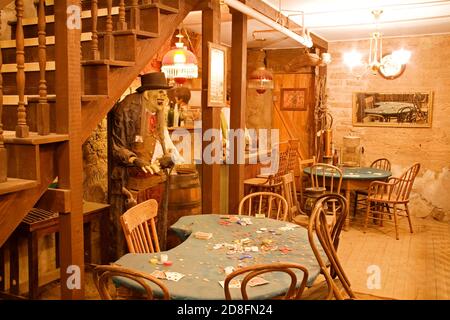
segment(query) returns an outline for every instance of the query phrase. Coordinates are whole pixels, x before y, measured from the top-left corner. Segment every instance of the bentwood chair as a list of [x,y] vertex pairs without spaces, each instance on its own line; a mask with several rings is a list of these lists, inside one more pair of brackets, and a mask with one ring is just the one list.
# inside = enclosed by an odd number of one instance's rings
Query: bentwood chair
[[[355,191],[355,202],[354,206],[353,215],[356,216],[357,210],[361,208],[365,208],[366,207],[367,199],[367,193],[368,193],[367,189],[360,189]],[[388,171],[392,170],[391,169],[391,165],[390,161],[386,158],[380,158],[373,161],[370,166],[372,168],[380,169]]]
[[[356,297],[351,288],[350,282],[344,271],[337,254],[341,231],[345,223],[347,212],[347,201],[342,195],[336,194],[327,194],[318,198],[310,218],[308,228],[308,238],[313,252],[321,269],[321,273],[325,278],[327,286],[326,292],[319,293],[319,298],[328,300],[334,298],[339,300],[346,298],[355,299]],[[327,207],[330,201],[338,202],[339,207],[336,222],[330,230],[328,220]],[[314,292],[314,287],[305,292],[309,297],[315,296],[310,292]],[[315,294],[317,300],[317,291]]]
[[368,192],[366,214],[364,226],[364,232],[366,230],[369,218],[382,221],[388,220],[385,216],[389,217],[393,216],[394,220],[396,235],[396,239],[399,240],[398,223],[398,216],[406,216],[409,223],[410,232],[413,233],[413,230],[408,206],[410,193],[415,179],[420,169],[420,163],[415,163],[399,177],[393,177],[389,178],[388,182],[384,182],[374,181],[370,183]]
[[244,197],[240,202],[238,212],[239,215],[249,215],[264,214],[266,217],[271,218],[278,220],[286,221],[288,214],[288,204],[285,198],[280,195],[276,193],[268,192],[254,192]]
[[[122,300],[127,298],[130,299],[142,299],[153,300],[156,298],[151,285],[156,285],[162,290],[162,297],[157,297],[158,299],[169,300],[170,296],[168,289],[165,284],[156,278],[149,274],[114,265],[97,265],[93,271],[93,275],[94,283],[99,293],[102,300]],[[121,277],[129,279],[129,280],[137,283],[143,288],[142,293],[146,292],[144,296],[140,293],[134,292],[125,288],[122,290],[116,289],[116,294],[111,294],[111,289],[115,287],[111,283],[114,277]]]
[[[321,163],[317,163],[311,166],[310,174],[311,180],[311,186],[305,189],[305,206],[304,204],[305,211],[293,218],[293,222],[302,226],[307,227],[309,224],[309,215],[314,207],[317,198],[325,194],[331,194],[335,193],[339,195],[341,187],[343,174],[341,169],[332,165]],[[329,215],[334,216],[330,221],[335,220],[336,205],[332,201],[329,204]],[[335,222],[331,222],[332,225]]]
[[291,281],[289,288],[283,296],[277,298],[284,300],[298,300],[300,299],[305,288],[308,277],[308,270],[302,265],[294,263],[287,263],[276,262],[278,263],[264,264],[258,264],[238,269],[226,276],[224,283],[225,300],[231,300],[230,283],[234,279],[239,281],[238,277],[244,275],[240,285],[241,294],[243,300],[250,300],[247,291],[247,286],[252,284],[252,278],[253,280],[261,275],[269,273],[285,273],[290,277]]
[[121,223],[128,248],[130,253],[150,253],[159,252],[160,250],[158,237],[156,229],[155,218],[157,216],[158,206],[157,200],[149,199],[127,210],[121,217]]

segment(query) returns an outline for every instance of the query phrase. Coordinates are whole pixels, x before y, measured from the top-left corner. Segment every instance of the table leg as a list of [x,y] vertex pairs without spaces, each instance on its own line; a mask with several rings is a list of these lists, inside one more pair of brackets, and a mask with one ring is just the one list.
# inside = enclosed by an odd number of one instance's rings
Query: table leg
[[347,212],[346,219],[344,227],[344,230],[347,231],[349,230],[350,220],[350,205],[351,195],[350,188],[347,188],[345,191],[345,197],[347,200],[347,206],[346,210]]

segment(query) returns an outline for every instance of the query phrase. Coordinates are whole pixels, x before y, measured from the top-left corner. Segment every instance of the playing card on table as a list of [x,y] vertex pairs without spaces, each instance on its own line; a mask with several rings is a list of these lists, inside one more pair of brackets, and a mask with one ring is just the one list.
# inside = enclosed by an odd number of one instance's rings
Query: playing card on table
[[253,277],[248,283],[248,285],[252,287],[262,285],[267,284],[270,282],[260,277]]
[[180,280],[180,279],[184,277],[184,275],[180,273],[176,272],[165,272],[166,278],[166,279],[170,281],[174,281],[176,282]]
[[[239,280],[233,279],[235,280],[231,280],[229,284],[229,288],[240,288],[241,286],[240,280]],[[224,286],[224,281],[219,281],[220,284],[223,288]]]
[[159,279],[166,279],[166,275],[163,271],[157,270],[156,270],[152,272],[151,275]]

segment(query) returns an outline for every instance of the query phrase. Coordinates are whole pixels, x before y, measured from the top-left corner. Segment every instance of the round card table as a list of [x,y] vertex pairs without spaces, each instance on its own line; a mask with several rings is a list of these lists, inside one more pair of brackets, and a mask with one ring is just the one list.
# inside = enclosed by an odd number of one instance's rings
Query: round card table
[[[162,280],[169,290],[171,299],[206,300],[221,300],[225,299],[223,286],[219,283],[225,279],[225,268],[230,267],[247,266],[260,263],[289,262],[299,263],[307,268],[308,272],[307,286],[311,286],[321,271],[309,244],[307,230],[294,224],[271,219],[232,215],[228,216],[206,214],[186,216],[179,219],[171,228],[185,241],[178,246],[163,253],[168,255],[168,260],[174,263],[170,266],[155,264],[155,259],[159,259],[161,253],[149,254],[126,254],[118,260],[115,264],[150,274],[156,270],[180,273],[184,275],[179,281]],[[263,276],[270,283],[248,288],[249,299],[269,299],[280,295],[286,292],[290,284],[290,277],[283,273],[273,272]],[[141,290],[137,283],[118,277],[114,279],[115,285],[122,285],[134,290]],[[226,217],[248,217],[253,224],[243,225]],[[247,248],[245,252],[235,252],[229,247],[239,241]],[[207,240],[198,239],[194,236],[196,232],[212,233],[212,237]],[[234,287],[231,291],[232,299],[241,299],[240,289]],[[159,289],[155,287],[155,297],[160,293]],[[296,271],[301,280],[303,276],[301,271]]]
[[[350,222],[349,217],[351,191],[361,189],[367,189],[372,181],[383,181],[391,176],[391,172],[385,170],[368,167],[342,167],[343,175],[341,189],[345,189],[345,197],[348,201],[347,210],[347,216],[345,225],[344,229],[348,230]],[[311,167],[308,167],[303,170],[305,174],[310,174]],[[318,176],[322,176],[323,171],[318,169],[317,174]],[[325,177],[331,177],[331,173],[326,171],[325,172]],[[335,177],[338,175],[336,173]]]

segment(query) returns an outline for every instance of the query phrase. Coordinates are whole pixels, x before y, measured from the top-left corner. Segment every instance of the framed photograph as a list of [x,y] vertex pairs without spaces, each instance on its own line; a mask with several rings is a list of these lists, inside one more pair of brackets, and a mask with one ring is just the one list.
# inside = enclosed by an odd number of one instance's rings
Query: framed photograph
[[280,110],[291,111],[307,111],[307,88],[281,88],[280,95]]
[[210,42],[208,43],[209,53],[209,71],[208,94],[208,107],[221,107],[226,106],[226,76],[227,64],[226,60],[227,52],[227,48],[221,45],[214,43]]
[[396,127],[431,127],[433,99],[433,92],[414,91],[412,92],[354,92],[353,96],[352,110],[353,126],[373,126]]

